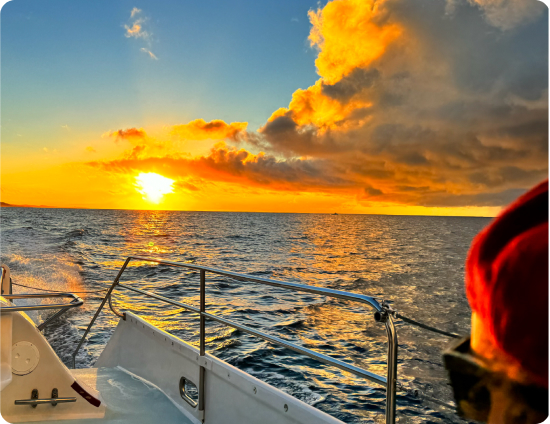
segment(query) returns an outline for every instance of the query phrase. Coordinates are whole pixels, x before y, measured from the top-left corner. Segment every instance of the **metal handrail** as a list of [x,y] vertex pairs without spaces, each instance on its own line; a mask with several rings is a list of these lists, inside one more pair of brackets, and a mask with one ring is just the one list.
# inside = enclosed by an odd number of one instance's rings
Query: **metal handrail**
[[38,330],[41,331],[50,323],[69,310],[69,309],[82,306],[84,302],[80,297],[72,293],[41,293],[39,294],[18,294],[2,295],[2,297],[9,300],[14,299],[48,298],[55,298],[60,297],[73,299],[69,304],[45,304],[37,305],[15,306],[5,306],[0,303],[0,312],[12,312],[42,310],[61,309],[46,320],[37,326]]
[[2,297],[9,300],[16,299],[45,298],[57,298],[55,297],[70,298],[74,300],[67,304],[44,304],[36,305],[14,306],[5,306],[0,304],[0,312],[9,312],[28,311],[37,310],[60,309],[72,308],[81,306],[84,302],[80,297],[72,293],[41,293],[39,294],[18,294],[2,295]]
[[[108,300],[112,312],[124,319],[125,315],[114,308],[111,303],[112,291],[118,286],[200,314],[200,355],[205,356],[205,319],[211,319],[303,354],[327,364],[363,377],[386,387],[386,424],[395,424],[396,406],[397,362],[398,343],[397,335],[392,316],[387,311],[376,299],[368,296],[336,290],[251,276],[213,268],[190,264],[138,256],[129,256],[124,263],[83,335],[73,355],[73,369],[76,365],[76,356],[95,321]],[[295,344],[209,313],[205,312],[205,276],[206,272],[225,276],[242,281],[248,281],[271,286],[285,288],[290,290],[317,294],[361,303],[367,305],[375,310],[375,320],[385,324],[388,340],[387,379],[378,375]],[[200,307],[198,308],[153,293],[138,289],[119,283],[120,278],[131,260],[138,260],[200,271]],[[199,387],[199,411],[204,411],[204,368],[201,365]]]
[[[311,357],[325,363],[366,378],[378,384],[385,386],[387,385],[387,379],[370,372],[311,350],[296,345],[283,339],[270,335],[243,325],[237,324],[231,321],[208,313],[204,313],[205,317],[224,324],[282,346]],[[200,309],[180,302],[174,301],[165,297],[149,292],[138,289],[119,283],[117,286],[154,298],[164,301],[173,305],[181,307],[200,314]],[[112,311],[121,316],[119,312]]]

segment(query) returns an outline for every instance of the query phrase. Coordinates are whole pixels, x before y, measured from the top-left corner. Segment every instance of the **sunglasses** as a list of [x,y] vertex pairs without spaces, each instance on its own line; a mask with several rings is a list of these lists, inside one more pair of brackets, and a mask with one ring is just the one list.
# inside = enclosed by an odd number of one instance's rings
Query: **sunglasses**
[[[458,413],[462,418],[484,422],[488,421],[491,405],[491,393],[495,388],[504,389],[513,400],[515,405],[524,405],[527,411],[532,411],[538,416],[546,417],[548,413],[548,390],[537,386],[529,386],[512,381],[503,374],[492,371],[483,360],[472,351],[470,345],[470,336],[457,342],[443,353],[444,365],[448,372],[451,386],[453,390]],[[524,422],[520,418],[517,422]]]

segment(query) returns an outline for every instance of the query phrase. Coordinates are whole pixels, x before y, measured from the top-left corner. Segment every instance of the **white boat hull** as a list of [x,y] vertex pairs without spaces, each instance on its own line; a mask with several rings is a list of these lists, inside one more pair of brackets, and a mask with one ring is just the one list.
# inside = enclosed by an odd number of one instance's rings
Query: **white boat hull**
[[[198,424],[204,419],[204,424],[289,424],[293,423],[312,424],[341,424],[342,422],[293,397],[210,355],[200,357],[198,349],[178,338],[163,331],[132,313],[126,312],[126,320],[121,319],[95,366],[112,368],[118,366],[152,383],[165,393],[193,423]],[[204,416],[180,396],[179,382],[181,377],[187,378],[198,386],[200,365],[205,366],[205,405]]]

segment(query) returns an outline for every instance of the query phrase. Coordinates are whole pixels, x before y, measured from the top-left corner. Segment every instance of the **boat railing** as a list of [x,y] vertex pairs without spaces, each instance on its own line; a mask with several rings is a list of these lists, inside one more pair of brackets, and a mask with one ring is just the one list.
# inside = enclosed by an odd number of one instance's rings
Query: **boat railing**
[[8,300],[19,299],[31,299],[54,298],[68,298],[72,300],[68,303],[64,303],[29,305],[19,305],[7,306],[1,305],[0,310],[2,313],[17,312],[26,312],[42,310],[53,310],[58,309],[59,311],[54,314],[37,326],[38,330],[42,330],[50,323],[69,310],[69,309],[82,306],[84,302],[80,297],[72,293],[49,293],[31,294],[16,294],[2,295],[2,297]]
[[[113,313],[125,319],[125,314],[118,311],[112,305],[111,298],[113,290],[120,288],[129,290],[199,314],[200,320],[200,355],[204,357],[206,350],[206,336],[205,327],[206,319],[210,319],[284,347],[329,365],[367,379],[386,388],[386,424],[395,424],[396,405],[398,340],[392,316],[388,312],[388,308],[372,297],[354,293],[301,284],[263,278],[192,264],[138,256],[130,256],[125,261],[90,322],[72,356],[73,360],[73,368],[76,367],[76,357],[86,337],[107,301]],[[366,305],[374,310],[374,320],[385,324],[388,340],[387,369],[387,377],[381,376],[348,363],[300,346],[288,341],[240,324],[210,313],[206,312],[206,273],[225,276],[240,281],[250,282],[302,292],[306,292],[359,303]],[[200,291],[199,308],[118,282],[131,260],[145,261],[158,264],[195,270],[200,272]],[[199,393],[198,403],[199,411],[204,411],[204,377],[205,369],[201,366],[199,377]]]

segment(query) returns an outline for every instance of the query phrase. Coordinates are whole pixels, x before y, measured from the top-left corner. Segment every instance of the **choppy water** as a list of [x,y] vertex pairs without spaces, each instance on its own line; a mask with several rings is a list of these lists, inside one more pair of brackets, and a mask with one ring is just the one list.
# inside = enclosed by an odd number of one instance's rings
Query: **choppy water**
[[[259,276],[361,293],[388,301],[403,314],[449,331],[468,333],[470,312],[463,289],[463,265],[471,240],[490,220],[481,218],[298,214],[230,213],[48,209],[1,208],[1,260],[12,268],[13,282],[47,289],[73,291],[99,290],[110,284],[127,256],[139,254],[204,265]],[[373,321],[372,312],[354,304],[210,275],[207,279],[207,310],[384,375],[387,347],[384,326]],[[207,351],[245,371],[348,423],[384,422],[385,390],[361,379],[215,323],[207,322]],[[439,354],[449,340],[397,321],[399,344],[398,378],[405,384],[447,401],[452,399]],[[198,303],[198,273],[144,263],[133,263],[120,281],[184,302]],[[119,308],[133,311],[162,328],[196,345],[198,341],[198,320],[196,316],[127,291],[118,291],[115,297]],[[80,294],[85,301],[84,306],[67,314],[46,330],[45,335],[67,365],[76,344],[101,300],[101,294]],[[401,393],[398,397],[398,415],[400,423],[441,422],[460,422],[454,414]],[[105,308],[78,358],[78,367],[91,366],[102,350],[117,322],[113,314]],[[14,292],[32,292],[16,285]]]

